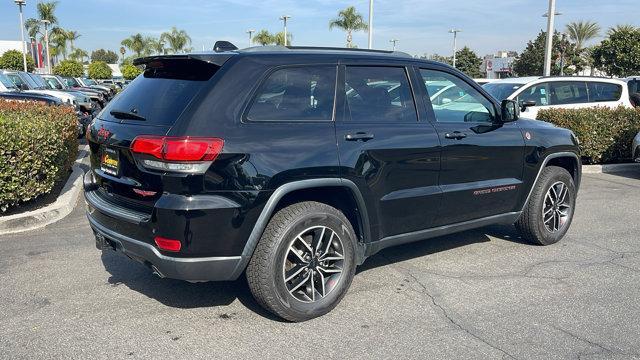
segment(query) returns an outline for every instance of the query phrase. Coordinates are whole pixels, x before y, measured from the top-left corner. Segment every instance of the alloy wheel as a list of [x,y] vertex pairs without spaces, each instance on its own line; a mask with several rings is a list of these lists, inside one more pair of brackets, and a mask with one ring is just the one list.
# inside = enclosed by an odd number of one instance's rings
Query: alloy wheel
[[563,182],[559,181],[552,184],[545,196],[542,212],[543,212],[543,220],[545,228],[550,232],[553,233],[560,231],[565,225],[569,219],[571,208],[571,202],[568,186]]
[[331,229],[325,226],[314,226],[299,233],[290,243],[284,259],[283,270],[283,279],[288,292],[296,299],[306,303],[315,302],[325,297],[332,292],[339,283],[342,276],[344,261],[343,243],[339,236]]

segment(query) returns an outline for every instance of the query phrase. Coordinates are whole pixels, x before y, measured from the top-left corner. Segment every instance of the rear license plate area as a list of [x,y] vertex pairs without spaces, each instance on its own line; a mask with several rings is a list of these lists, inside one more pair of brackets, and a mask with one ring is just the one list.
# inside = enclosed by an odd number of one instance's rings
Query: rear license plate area
[[109,175],[115,176],[119,176],[120,172],[120,168],[119,155],[117,150],[110,148],[103,148],[103,150],[100,159],[100,169],[105,173]]

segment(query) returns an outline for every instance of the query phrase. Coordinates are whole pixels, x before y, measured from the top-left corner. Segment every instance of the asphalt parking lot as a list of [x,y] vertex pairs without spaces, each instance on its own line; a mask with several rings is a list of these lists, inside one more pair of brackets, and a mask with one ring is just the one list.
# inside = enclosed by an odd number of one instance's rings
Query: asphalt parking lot
[[574,222],[564,241],[548,248],[524,244],[510,227],[492,227],[388,249],[368,260],[360,270],[343,302],[329,315],[301,324],[284,323],[267,314],[254,302],[244,282],[195,284],[156,278],[146,268],[110,251],[102,254],[95,249],[81,199],[73,213],[62,221],[37,231],[0,237],[0,358],[325,358],[433,358],[468,359],[640,358],[640,173],[585,175]]

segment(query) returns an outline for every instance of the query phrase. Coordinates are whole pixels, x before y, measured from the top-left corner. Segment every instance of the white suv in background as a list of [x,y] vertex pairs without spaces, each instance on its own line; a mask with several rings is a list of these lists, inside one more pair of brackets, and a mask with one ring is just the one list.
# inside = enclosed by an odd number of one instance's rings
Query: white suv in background
[[521,78],[512,78],[499,80],[483,85],[483,88],[498,100],[517,100],[523,110],[521,116],[535,119],[539,110],[547,108],[564,108],[568,109],[598,107],[596,106],[615,108],[619,106],[632,107],[626,81],[615,79],[592,77],[525,77]]

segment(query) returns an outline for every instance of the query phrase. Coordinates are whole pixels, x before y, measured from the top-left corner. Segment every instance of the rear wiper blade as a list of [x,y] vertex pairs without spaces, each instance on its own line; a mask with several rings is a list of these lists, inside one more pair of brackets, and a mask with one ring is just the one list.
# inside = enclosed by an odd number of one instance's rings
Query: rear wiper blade
[[146,121],[146,118],[143,117],[135,113],[131,112],[115,110],[111,110],[109,114],[115,117],[115,118],[122,119],[126,119],[142,121]]

